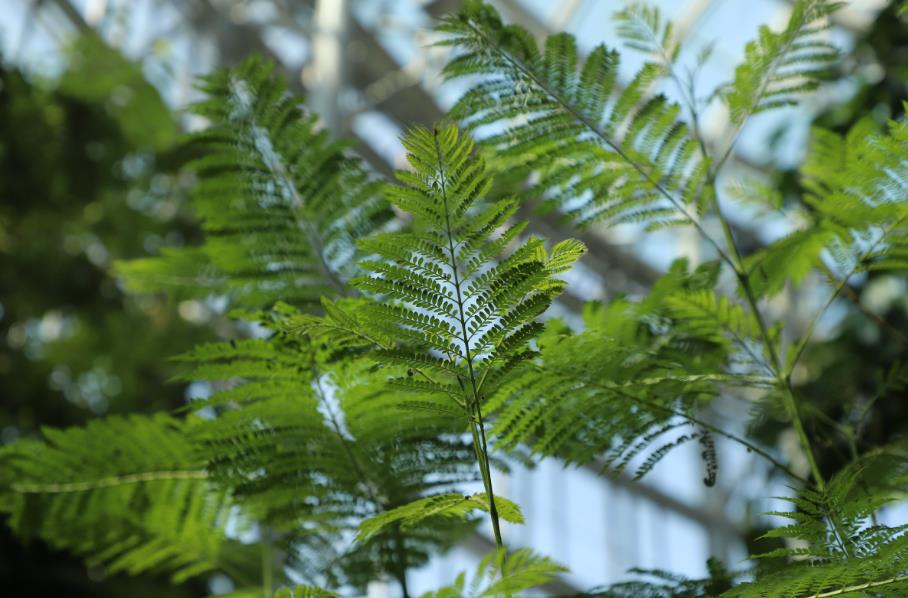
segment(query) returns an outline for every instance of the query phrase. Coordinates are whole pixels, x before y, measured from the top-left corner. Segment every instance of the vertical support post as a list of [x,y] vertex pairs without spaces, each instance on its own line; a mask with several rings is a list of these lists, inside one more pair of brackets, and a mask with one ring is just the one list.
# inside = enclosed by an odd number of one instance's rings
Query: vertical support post
[[344,58],[349,26],[349,0],[317,0],[314,17],[315,32],[313,39],[313,62],[311,66],[311,82],[307,80],[308,87],[312,90],[310,100],[313,111],[319,115],[325,127],[336,136],[343,135],[343,116],[339,102],[345,79],[346,62]]

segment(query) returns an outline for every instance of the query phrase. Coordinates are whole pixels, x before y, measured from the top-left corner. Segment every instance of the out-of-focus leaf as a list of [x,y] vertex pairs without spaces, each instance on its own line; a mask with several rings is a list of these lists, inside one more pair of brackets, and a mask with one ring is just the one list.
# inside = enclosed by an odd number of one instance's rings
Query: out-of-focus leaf
[[140,65],[129,60],[94,34],[84,34],[74,41],[68,51],[69,66],[60,82],[60,90],[71,96],[85,101],[102,103],[108,112],[119,124],[127,140],[137,146],[161,151],[172,145],[178,137],[178,129],[170,111],[157,91],[145,78]]

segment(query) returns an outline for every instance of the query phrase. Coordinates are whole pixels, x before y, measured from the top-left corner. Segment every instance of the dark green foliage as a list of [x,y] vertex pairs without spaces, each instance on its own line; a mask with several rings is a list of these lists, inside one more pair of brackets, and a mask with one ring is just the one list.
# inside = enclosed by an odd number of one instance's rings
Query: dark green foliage
[[[60,82],[46,82],[47,88],[32,83],[21,73],[4,65],[0,68],[0,292],[3,313],[0,319],[0,387],[7,409],[0,413],[0,428],[16,429],[24,437],[43,425],[72,425],[100,413],[171,409],[182,401],[182,389],[165,384],[172,371],[165,358],[206,335],[181,319],[173,307],[152,298],[136,302],[123,294],[109,270],[112,259],[147,255],[149,249],[166,238],[193,234],[181,210],[182,190],[171,172],[181,164],[182,156],[161,145],[178,134],[174,119],[155,89],[142,79],[140,69],[93,37],[75,41],[71,61]],[[142,105],[154,130],[136,129],[136,116],[106,109],[115,88]],[[85,53],[109,66],[103,83],[83,76]],[[137,348],[133,334],[141,328],[143,341]]]
[[189,425],[166,416],[134,417],[96,420],[84,427],[62,430],[44,429],[44,441],[21,441],[0,450],[0,504],[14,530],[25,538],[40,538],[56,548],[69,550],[93,562],[107,564],[112,572],[123,571],[133,574],[151,570],[168,572],[176,582],[213,569],[243,570],[250,555],[247,548],[227,538],[225,531],[233,504],[223,492],[213,491],[203,464],[190,442]]
[[74,40],[67,52],[68,65],[59,82],[59,90],[65,95],[89,104],[96,104],[115,120],[127,143],[136,149],[168,150],[178,141],[178,133],[174,116],[157,91],[145,78],[140,66],[130,61],[93,33],[85,33]]
[[[152,412],[173,409],[184,401],[184,387],[167,382],[175,370],[166,358],[210,336],[211,332],[181,318],[175,305],[156,297],[137,299],[125,295],[111,271],[111,260],[149,255],[166,239],[190,238],[196,230],[183,209],[185,190],[175,172],[186,158],[172,143],[178,136],[177,120],[154,87],[142,78],[141,66],[127,60],[92,35],[76,38],[59,59],[60,77],[31,77],[4,61],[0,68],[0,365],[0,426],[4,441],[37,437],[40,426],[62,427],[82,424],[99,414]],[[99,582],[105,568],[96,565],[89,575],[83,562],[36,540],[24,546],[6,529],[0,530],[0,574],[6,595],[39,594],[100,597],[128,595],[191,596],[200,592],[194,581],[174,588],[166,575],[112,575]]]
[[583,595],[598,598],[710,598],[722,595],[733,586],[737,575],[728,571],[718,560],[711,558],[707,563],[709,577],[702,579],[689,579],[665,571],[633,569],[629,572],[637,579],[612,585],[602,591],[596,591]]
[[[187,379],[229,382],[209,398],[192,402],[195,408],[218,411],[216,417],[199,424],[192,435],[216,485],[230,491],[237,503],[275,534],[275,541],[286,549],[290,563],[314,581],[327,579],[332,586],[350,585],[361,588],[380,571],[392,573],[424,562],[428,554],[450,543],[471,528],[469,524],[439,526],[431,519],[401,535],[395,526],[356,546],[345,546],[332,539],[345,530],[355,530],[361,520],[403,505],[428,493],[446,491],[463,482],[475,480],[471,448],[450,434],[458,430],[430,413],[417,420],[402,413],[396,392],[386,384],[387,372],[374,372],[370,360],[356,359],[335,362],[306,337],[285,338],[281,335],[267,339],[250,339],[200,346],[180,358],[193,366],[183,374]],[[273,327],[286,326],[285,320],[295,313],[286,308],[264,324]]]

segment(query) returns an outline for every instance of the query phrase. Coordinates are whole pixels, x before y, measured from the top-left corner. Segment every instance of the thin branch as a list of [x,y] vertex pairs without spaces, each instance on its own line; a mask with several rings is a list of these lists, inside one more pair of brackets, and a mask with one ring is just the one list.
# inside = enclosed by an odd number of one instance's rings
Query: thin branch
[[[889,234],[904,222],[908,217],[908,211],[905,213],[882,232],[877,240],[857,258],[853,267],[838,282],[822,308],[814,316],[800,340],[794,351],[793,358],[786,372],[787,376],[798,362],[814,332],[819,320],[847,286],[848,280],[859,270],[867,256],[873,253],[880,244],[885,241]],[[904,341],[908,341],[900,332],[898,338]],[[832,275],[827,268],[826,273]]]
[[838,596],[869,589],[876,588],[904,581],[908,581],[908,576],[896,576],[888,579],[844,587],[836,590],[815,594],[815,598],[829,598],[834,596]]
[[[734,239],[729,222],[722,212],[715,191],[712,195],[713,208],[720,223],[730,252],[733,259],[733,266],[747,302],[757,321],[764,346],[771,359],[773,372],[783,389],[783,403],[795,429],[809,464],[814,481],[819,489],[825,489],[825,482],[815,457],[811,443],[801,418],[791,386],[789,372],[783,373],[782,363],[768,329],[746,271],[743,265],[741,254]],[[711,179],[711,184],[715,187],[715,180]]]

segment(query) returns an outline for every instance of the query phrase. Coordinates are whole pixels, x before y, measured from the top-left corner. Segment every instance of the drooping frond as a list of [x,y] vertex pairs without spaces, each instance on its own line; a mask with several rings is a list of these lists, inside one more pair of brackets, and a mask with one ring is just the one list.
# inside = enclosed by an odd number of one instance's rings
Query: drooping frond
[[424,594],[422,598],[494,598],[512,596],[547,583],[560,573],[567,571],[564,567],[546,557],[538,556],[528,549],[522,549],[509,553],[504,548],[490,553],[481,560],[471,580],[468,582],[465,573],[461,573],[452,585]]
[[829,27],[828,17],[843,4],[827,0],[798,0],[794,3],[787,26],[781,32],[773,32],[766,24],[760,27],[757,38],[746,45],[744,60],[736,69],[734,82],[729,85],[724,96],[733,125],[740,127],[752,114],[796,103],[801,94],[816,88],[820,79],[827,75],[831,67],[839,57],[838,48],[824,38],[823,34]]
[[288,322],[307,318],[286,306],[262,324],[280,332],[268,339],[251,339],[200,346],[181,358],[193,367],[184,373],[185,379],[217,381],[219,388],[210,398],[193,402],[195,408],[215,411],[215,417],[200,424],[193,436],[207,462],[210,480],[229,491],[243,508],[275,533],[297,569],[313,579],[329,578],[337,586],[348,584],[359,589],[381,572],[390,573],[423,563],[431,553],[445,547],[471,528],[471,523],[429,521],[411,527],[403,535],[395,524],[355,546],[346,545],[360,522],[434,493],[449,491],[461,483],[476,481],[471,447],[456,437],[463,424],[451,426],[450,419],[427,411],[416,416],[400,408],[401,398],[385,383],[389,372],[404,376],[404,369],[375,370],[371,361],[350,354],[344,359],[332,359],[336,347],[322,343],[330,339],[292,333]]
[[[212,487],[203,463],[195,454],[187,433],[187,425],[166,416],[134,417],[112,417],[93,421],[83,428],[44,429],[44,441],[19,441],[0,450],[0,508],[8,517],[8,525],[24,538],[38,537],[57,549],[66,549],[92,562],[106,564],[112,572],[141,573],[147,571],[169,573],[175,582],[216,569],[241,578],[256,555],[226,535],[227,524],[238,525],[238,514],[228,496]],[[257,581],[257,574],[253,569],[252,582]]]
[[273,65],[252,57],[235,69],[220,70],[202,79],[200,87],[207,97],[193,108],[211,124],[192,138],[203,154],[191,164],[198,179],[193,190],[193,203],[201,219],[206,241],[199,247],[167,248],[160,257],[122,263],[119,268],[131,288],[141,291],[170,290],[195,296],[228,295],[240,306],[263,306],[280,300],[299,306],[317,305],[322,295],[335,296],[344,292],[343,282],[355,272],[355,242],[389,217],[385,205],[378,196],[376,185],[356,160],[345,154],[346,144],[331,141],[326,131],[318,131],[315,116],[302,112],[298,100],[287,93],[283,80],[272,75]]
[[[647,300],[635,304],[619,298],[606,307],[590,304],[584,312],[584,331],[577,333],[551,322],[539,340],[540,361],[522,365],[488,402],[496,446],[511,450],[523,445],[541,454],[558,456],[570,463],[602,462],[619,471],[634,462],[637,476],[645,475],[670,449],[690,441],[709,442],[709,431],[696,417],[696,407],[715,396],[722,386],[768,386],[773,380],[728,369],[735,347],[723,336],[717,337],[716,327],[705,327],[698,312],[691,323],[677,307],[676,302],[711,290],[716,272],[711,263],[690,274],[680,262],[658,283]],[[708,458],[705,479],[712,479],[714,461]]]
[[[490,512],[490,503],[484,494],[462,495],[455,492],[423,498],[368,519],[360,524],[357,536],[359,542],[368,539],[380,531],[395,523],[399,523],[402,530],[407,530],[429,518],[440,517],[467,518],[475,510]],[[496,496],[495,500],[499,515],[506,521],[513,523],[524,523],[523,517],[518,506],[509,500]]]
[[[793,511],[770,513],[790,520],[791,524],[770,530],[764,537],[785,539],[791,543],[786,546],[758,556],[763,563],[757,570],[756,579],[730,590],[727,596],[745,598],[794,598],[804,596],[903,596],[908,589],[908,526],[902,525],[892,527],[878,523],[876,516],[882,507],[904,492],[905,466],[899,447],[893,447],[894,455],[884,451],[873,453],[839,472],[823,490],[801,489],[798,496],[787,499],[792,505]],[[887,482],[879,486],[870,473],[882,467],[889,469],[882,477]],[[893,480],[898,480],[898,487],[892,487]]]
[[468,77],[475,82],[454,107],[451,114],[473,130],[486,128],[492,133],[483,142],[497,171],[506,172],[516,180],[534,173],[539,177],[535,188],[548,202],[561,208],[578,223],[644,221],[656,225],[689,222],[709,202],[711,186],[705,185],[709,167],[684,123],[679,120],[680,107],[660,95],[650,96],[649,89],[665,67],[660,64],[646,64],[624,88],[617,83],[619,55],[600,44],[580,63],[576,41],[569,33],[549,36],[542,51],[528,32],[516,25],[504,25],[492,7],[471,0],[460,15],[445,19],[438,29],[449,36],[443,43],[462,50],[443,70],[448,80]]

